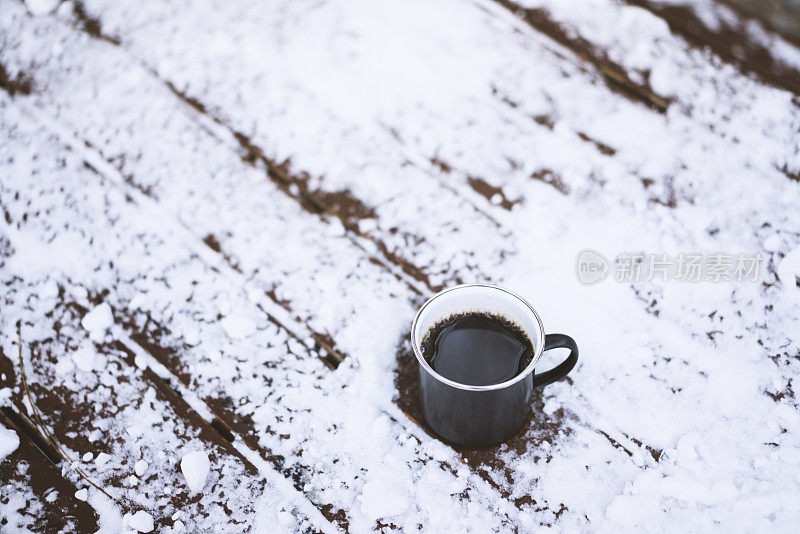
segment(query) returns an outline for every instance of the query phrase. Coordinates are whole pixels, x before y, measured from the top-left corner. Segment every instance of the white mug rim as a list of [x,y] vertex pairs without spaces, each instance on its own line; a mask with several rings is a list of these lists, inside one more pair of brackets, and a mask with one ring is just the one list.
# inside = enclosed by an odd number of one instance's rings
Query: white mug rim
[[[450,287],[435,294],[422,305],[415,316],[411,328],[411,340],[415,356],[420,365],[433,377],[437,380],[454,388],[472,391],[487,391],[503,389],[513,385],[524,379],[533,372],[535,365],[542,354],[545,338],[545,333],[543,323],[538,313],[526,300],[517,294],[500,286],[489,284],[472,283],[474,284],[462,284]],[[487,385],[472,385],[460,383],[449,379],[435,372],[422,355],[421,350],[421,340],[417,341],[417,324],[424,310],[436,299],[443,295],[456,290],[475,287],[491,289],[500,291],[511,297],[516,299],[526,306],[536,320],[538,327],[541,341],[534,349],[534,354],[531,361],[521,373],[504,382]]]

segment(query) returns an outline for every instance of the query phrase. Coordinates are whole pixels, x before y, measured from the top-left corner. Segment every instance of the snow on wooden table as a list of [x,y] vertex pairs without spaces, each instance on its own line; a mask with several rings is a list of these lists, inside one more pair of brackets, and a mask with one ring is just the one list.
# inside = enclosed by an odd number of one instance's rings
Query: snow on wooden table
[[[667,530],[791,531],[800,517],[800,420],[794,388],[800,365],[800,178],[800,110],[798,104],[799,49],[770,30],[711,0],[685,5],[647,1],[489,0],[312,2],[66,2],[0,0],[0,386],[0,526],[2,530],[207,532],[530,531],[549,525],[563,531]],[[518,290],[542,313],[547,330],[571,333],[581,348],[581,361],[569,378],[536,392],[531,419],[516,437],[490,450],[457,449],[428,434],[417,405],[416,364],[406,338],[415,309],[442,286],[485,280]],[[741,253],[763,257],[761,277],[755,282],[606,281],[585,287],[575,277],[576,254],[587,247],[605,254]]]

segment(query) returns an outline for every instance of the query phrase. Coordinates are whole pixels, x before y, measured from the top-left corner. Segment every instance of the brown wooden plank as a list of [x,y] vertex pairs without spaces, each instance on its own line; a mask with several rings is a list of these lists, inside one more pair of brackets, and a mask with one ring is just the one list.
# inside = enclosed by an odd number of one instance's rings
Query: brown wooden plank
[[754,38],[750,29],[751,24],[759,24],[756,19],[739,11],[727,11],[725,16],[716,15],[715,10],[727,9],[722,6],[707,5],[700,6],[715,22],[713,26],[709,24],[696,12],[696,8],[690,4],[653,2],[649,0],[625,0],[631,4],[646,9],[665,20],[673,32],[684,37],[695,46],[702,48],[707,46],[724,60],[738,66],[742,71],[756,74],[767,82],[800,95],[800,71],[777,55],[765,43]]
[[[304,345],[270,321],[250,298],[246,281],[234,283],[218,270],[209,266],[155,220],[150,220],[113,185],[98,179],[76,153],[63,149],[26,122],[11,123],[3,150],[36,145],[36,160],[13,159],[36,175],[48,175],[48,182],[27,187],[21,180],[3,184],[3,208],[10,218],[5,276],[12,278],[19,268],[27,272],[25,256],[14,257],[22,246],[40,246],[49,251],[48,235],[58,235],[56,242],[71,242],[71,260],[61,257],[82,285],[75,286],[62,279],[49,279],[56,293],[81,295],[92,304],[78,304],[85,309],[102,302],[113,304],[116,321],[170,370],[175,378],[198,395],[220,417],[219,424],[207,417],[222,434],[233,435],[259,452],[251,461],[269,463],[315,503],[330,521],[355,530],[375,527],[378,521],[351,505],[361,497],[366,480],[383,476],[382,466],[369,456],[338,435],[343,431],[363,442],[371,433],[362,420],[370,415],[389,418],[381,409],[352,411],[360,393],[348,384],[356,379],[358,366],[350,364],[332,374]],[[461,492],[469,490],[474,502],[492,524],[503,525],[511,521],[506,512],[494,510],[497,496],[491,487],[459,466],[458,457],[433,459],[423,444],[396,420],[389,424],[389,432],[400,436],[399,441],[388,437],[381,442],[401,464],[420,485],[442,477],[459,489],[454,497],[446,493],[431,501],[410,502],[406,521],[421,521],[439,506],[461,506]],[[219,310],[248,317],[255,323],[256,333],[240,338],[226,331]],[[130,366],[130,353],[114,344],[114,353],[102,355],[124,360]],[[107,238],[101,243],[92,238],[100,224]],[[126,338],[120,331],[106,341],[106,345]],[[41,361],[42,372],[52,372],[52,361]],[[9,301],[17,305],[25,299],[9,292]],[[156,380],[147,370],[141,379]],[[54,257],[53,250],[34,257]],[[6,120],[16,117],[11,105]],[[114,250],[112,262],[108,260],[109,250]],[[171,390],[153,386],[166,394]],[[48,213],[46,220],[37,214]]]
[[[116,514],[104,507],[100,521],[126,523],[125,515],[145,511],[155,520],[155,529],[164,529],[180,522],[190,529],[204,529],[212,526],[219,531],[251,531],[258,521],[286,512],[290,523],[301,529],[311,526],[302,511],[275,500],[281,494],[225,439],[149,368],[137,367],[135,354],[117,342],[100,340],[92,342],[80,323],[88,310],[70,300],[70,287],[63,287],[35,312],[24,310],[25,303],[45,295],[53,282],[27,284],[18,280],[5,285],[7,299],[14,303],[3,310],[3,324],[8,326],[14,316],[22,318],[23,353],[22,362],[15,364],[4,354],[4,368],[25,366],[25,372],[18,371],[11,397],[13,408],[33,421],[39,431],[49,439],[62,457],[63,473],[76,487],[89,489],[89,503],[104,496],[113,501]],[[211,468],[202,490],[196,493],[187,487],[180,465],[183,455],[196,450],[205,451],[210,458]]]
[[[139,91],[158,95],[157,87],[162,86],[177,96],[200,116],[193,118],[210,130],[230,149],[236,151],[246,164],[258,166],[285,193],[306,209],[318,214],[333,215],[344,227],[347,234],[370,255],[371,260],[402,274],[419,293],[429,292],[450,283],[485,277],[490,265],[500,264],[503,255],[512,253],[514,246],[488,212],[486,200],[473,191],[458,191],[438,180],[431,180],[429,170],[410,164],[394,142],[387,144],[381,139],[380,151],[363,154],[362,166],[374,168],[383,175],[390,168],[394,179],[383,184],[375,180],[356,180],[350,168],[337,177],[339,184],[330,179],[325,170],[312,170],[296,163],[292,157],[275,156],[263,139],[248,132],[247,127],[232,118],[226,109],[184,88],[168,73],[159,72],[148,62],[132,59],[123,45],[119,52],[110,52],[107,46],[76,47],[76,53],[94,55],[109,53],[123,63],[138,64],[152,77]],[[150,190],[163,201],[169,200],[168,194],[159,194],[158,189],[170,184],[153,184],[154,173],[143,172],[144,164],[131,154],[145,136],[140,133],[128,143],[108,147],[107,136],[80,134],[87,117],[69,112],[70,107],[81,107],[75,99],[66,100],[57,88],[58,78],[43,64],[39,74],[42,86],[54,83],[47,98],[55,109],[61,109],[60,116],[65,126],[79,132],[79,138],[92,144],[143,190]],[[214,234],[222,249],[235,258],[244,254],[230,249],[226,230],[221,229],[219,235]],[[425,210],[415,198],[437,198],[438,210]],[[83,79],[83,83],[99,83],[97,78],[76,70],[75,74]],[[371,142],[355,131],[357,145],[360,150]],[[477,241],[471,237],[477,234],[492,235],[497,239]],[[397,194],[401,183],[404,190],[414,191],[416,196]],[[121,117],[117,116],[106,128],[115,129]],[[123,84],[130,86],[121,91],[131,91],[135,84]],[[333,122],[337,129],[347,126]],[[51,24],[44,20],[36,24]],[[95,61],[80,61],[92,65]]]
[[511,0],[494,0],[497,4],[510,11],[523,20],[531,27],[569,49],[585,62],[593,66],[602,76],[609,88],[644,104],[661,113],[665,113],[670,103],[670,98],[657,94],[646,81],[637,81],[632,78],[624,67],[611,59],[607,52],[596,46],[588,40],[571,32],[545,9],[541,8],[526,8]]
[[[374,240],[359,229],[355,216],[373,216],[345,192],[324,192],[324,204],[312,199],[302,176],[290,175],[237,133],[218,126],[211,134],[197,126],[198,121],[213,122],[213,117],[197,113],[198,105],[181,96],[187,106],[182,106],[171,88],[159,79],[148,79],[146,83],[132,83],[119,73],[116,90],[130,96],[140,114],[126,112],[113,97],[101,103],[81,102],[58,90],[55,64],[43,64],[38,74],[41,99],[39,109],[67,120],[57,123],[75,149],[84,153],[91,168],[136,190],[130,194],[141,193],[139,201],[155,207],[177,227],[189,222],[187,241],[216,254],[218,263],[227,263],[229,269],[259,281],[266,299],[274,301],[267,311],[280,323],[301,321],[304,330],[335,367],[344,354],[330,343],[336,332],[336,325],[326,324],[316,325],[314,319],[320,292],[349,305],[343,295],[355,292],[368,285],[384,288],[388,293],[428,291],[428,274],[381,239]],[[103,73],[120,67],[142,70],[117,50],[103,60],[107,46],[91,42],[83,49],[84,37],[53,21],[31,21],[21,10],[18,16],[32,30],[37,23],[46,22],[76,47],[76,52],[96,58],[83,60],[73,53],[63,59],[76,62],[74,83],[107,83]],[[131,138],[123,140],[117,135],[92,136],[93,129],[84,110],[93,109],[92,114],[109,134],[120,129],[119,120],[129,121]],[[213,204],[223,199],[226,206],[238,206],[235,210],[217,210]],[[402,233],[391,238],[398,242],[419,242]],[[166,149],[168,139],[173,139],[181,154]],[[73,128],[93,137],[70,137]],[[78,69],[77,64],[94,65],[92,73]],[[331,205],[339,206],[341,217],[330,215]],[[236,185],[244,178],[250,183],[247,190]],[[315,287],[299,282],[308,280],[321,280]],[[187,135],[195,137],[191,145],[180,140]],[[163,117],[169,117],[170,129],[162,126]],[[32,46],[46,45],[45,41],[33,40]],[[218,133],[233,145],[221,144]],[[112,94],[107,85],[103,93]],[[338,284],[323,283],[338,279]]]
[[[658,63],[683,69],[678,77],[683,81],[687,78],[690,89],[698,91],[694,95],[706,95],[695,103],[691,90],[681,94],[680,105],[673,107],[665,117],[615,96],[606,100],[593,98],[604,91],[567,92],[572,98],[557,98],[551,102],[555,111],[543,113],[536,99],[529,96],[541,88],[529,78],[518,86],[506,79],[494,84],[501,105],[518,111],[522,115],[532,115],[525,119],[543,130],[540,135],[523,137],[515,129],[521,119],[510,112],[496,115],[477,113],[481,106],[468,106],[471,112],[458,116],[468,122],[460,123],[458,118],[447,124],[446,135],[419,143],[416,137],[427,130],[418,125],[425,124],[423,111],[408,117],[391,116],[385,130],[400,143],[406,143],[409,152],[419,151],[413,163],[407,167],[425,168],[424,162],[429,162],[433,171],[427,175],[441,184],[448,184],[458,198],[467,198],[471,191],[473,196],[484,196],[480,191],[472,191],[475,184],[491,198],[499,198],[498,207],[492,208],[487,199],[478,199],[495,212],[506,228],[513,228],[517,239],[527,239],[528,250],[549,250],[555,242],[582,242],[588,234],[599,240],[600,231],[593,233],[595,229],[608,230],[611,235],[624,236],[615,242],[626,246],[643,239],[654,247],[663,243],[657,237],[669,236],[687,247],[689,244],[708,245],[709,242],[726,247],[746,243],[748,247],[758,247],[765,230],[755,230],[765,224],[757,210],[741,209],[744,206],[734,200],[737,195],[753,195],[756,190],[745,179],[719,179],[716,176],[738,176],[742,169],[754,169],[748,176],[767,194],[757,195],[761,211],[769,212],[769,224],[774,224],[777,229],[792,226],[786,222],[794,220],[789,212],[769,205],[771,200],[788,197],[793,191],[781,184],[792,185],[779,175],[780,183],[776,183],[777,168],[792,169],[790,162],[780,159],[792,153],[787,143],[779,140],[794,135],[790,112],[784,121],[777,116],[790,105],[785,94],[762,87],[733,73],[729,78],[724,68],[707,70],[699,67],[709,67],[703,62],[704,55],[692,52],[686,55],[697,63],[683,63],[681,57],[666,55]],[[582,408],[562,383],[548,389],[548,394],[554,394],[558,400],[581,412],[581,418],[592,420],[596,415],[587,405],[601,404],[604,400],[606,410],[614,411],[610,398],[614,388],[607,388],[601,379],[617,380],[617,384],[623,383],[639,395],[639,401],[650,407],[661,409],[674,403],[687,402],[687,393],[680,392],[689,373],[705,373],[710,364],[705,355],[712,349],[688,342],[688,338],[698,336],[704,338],[703,325],[707,324],[704,318],[711,310],[696,310],[690,302],[676,303],[669,296],[658,294],[658,288],[635,286],[631,290],[642,302],[638,313],[624,318],[618,309],[606,310],[604,307],[590,302],[587,308],[570,310],[570,323],[561,316],[561,322],[584,332],[584,337],[599,356],[605,349],[611,355],[614,349],[604,348],[597,340],[602,336],[583,326],[596,321],[596,315],[620,315],[619,324],[631,330],[652,329],[655,339],[641,342],[654,344],[634,363],[642,367],[631,374],[630,361],[614,361],[615,368],[598,363],[602,358],[587,358],[585,367],[577,373],[576,390],[586,403]],[[286,412],[269,412],[269,419],[266,416],[248,424],[255,430],[254,436],[270,444],[270,449],[288,450],[287,458],[306,456],[301,463],[304,467],[313,467],[307,460],[313,454],[309,452],[319,443],[319,436],[346,434],[354,428],[353,421],[343,416],[331,417],[325,410],[330,407],[346,411],[347,404],[333,396],[314,396],[320,402],[317,407],[290,394],[287,395],[292,406]],[[187,83],[189,90],[183,97],[190,94],[202,96],[195,100],[197,107],[215,109],[221,113],[215,116],[221,119],[226,115],[233,116],[231,120],[220,120],[229,127],[228,133],[251,131],[251,120],[255,125],[245,147],[237,141],[236,146],[244,148],[244,159],[258,159],[257,152],[246,146],[258,147],[262,153],[269,153],[270,137],[274,136],[279,144],[297,134],[290,120],[288,129],[283,131],[287,123],[280,123],[280,117],[273,117],[258,104],[264,96],[243,98],[242,103],[226,99],[226,95],[237,95],[238,86],[252,87],[256,83],[245,76],[241,80],[237,76],[234,81],[203,77],[205,73]],[[180,365],[188,366],[203,362],[203,351],[211,352],[223,344],[204,338],[202,348],[187,348],[185,345],[196,346],[184,341],[193,339],[191,326],[175,318],[199,313],[198,317],[205,317],[203,309],[209,302],[201,301],[196,308],[169,307],[164,302],[146,304],[150,316],[143,312],[134,324],[151,324],[151,328],[142,328],[142,332],[163,330],[160,334],[142,338],[153,341],[153,345],[171,355],[166,361],[172,361],[174,367],[189,376],[199,377],[198,386],[210,397],[226,385],[209,381],[210,372],[191,374],[191,369],[179,369]],[[653,428],[642,418],[637,419],[634,413],[630,423],[619,421],[595,430],[590,440],[583,430],[589,425],[574,425],[569,436],[559,438],[559,446],[569,447],[570,454],[580,450],[582,446],[602,451],[604,459],[611,458],[612,467],[595,481],[604,480],[598,486],[603,486],[606,481],[617,481],[621,484],[626,476],[633,477],[631,465],[618,460],[637,456],[638,447],[635,440],[645,443],[631,428],[650,428],[648,440],[657,435],[655,445],[649,445],[654,450],[658,447],[671,448],[679,437]],[[526,292],[543,299],[546,305],[558,313],[562,310],[553,304],[557,296],[559,301],[589,302],[588,295],[576,291],[553,265],[547,266],[554,259],[548,254],[530,255],[533,261],[523,267],[516,265],[516,283],[527,287]],[[475,491],[471,498],[486,504],[492,496],[501,500],[503,491],[509,491],[509,497],[522,498],[522,493],[542,503],[548,499],[536,493],[540,486],[528,470],[506,462],[506,459],[516,463],[533,460],[533,457],[509,452],[502,459],[504,461],[485,473],[485,481],[500,491]],[[341,382],[322,373],[306,380],[294,375],[281,384],[302,384],[312,392],[314,379],[320,376],[321,388],[327,388],[329,394],[341,386],[347,385],[348,379],[361,378],[361,384],[372,383],[387,386],[385,379],[392,370],[384,364],[387,353],[392,352],[383,346],[361,352],[365,356],[353,359],[364,365],[364,374],[354,372],[346,366],[335,374]],[[374,465],[366,468],[366,474],[353,477],[354,470],[332,467],[338,464],[330,459],[338,455],[341,458],[353,458],[353,449],[335,443],[320,462],[318,478],[310,483],[314,489],[324,484],[326,476],[333,473],[347,481],[341,501],[329,493],[319,502],[337,502],[340,507],[347,499],[355,498],[357,504],[364,476],[372,476]],[[745,294],[758,304],[745,306],[739,292],[728,294],[723,291],[714,294],[731,303],[723,305],[730,330],[752,333],[759,330],[751,326],[752,322],[774,321],[765,313],[764,320],[756,313],[749,313],[746,309],[772,306],[774,297],[751,292],[745,287]],[[586,514],[586,522],[602,516],[602,511],[587,509],[587,504],[597,500],[576,498],[563,510],[556,501],[548,503],[548,507],[535,513],[542,522],[565,521],[565,516],[576,529],[587,528],[586,524],[574,525]],[[586,167],[579,167],[577,172],[565,165],[567,172],[562,172],[562,168],[551,166],[551,163],[534,167],[537,158],[547,158],[546,154],[527,155],[532,147],[539,147],[538,141],[548,148],[556,144],[547,144],[548,141],[563,141],[571,136],[573,138],[559,147],[578,160],[590,162]],[[269,406],[268,398],[258,390],[270,385],[265,374],[259,379],[264,381],[237,397],[253,404],[238,408],[233,402],[230,411],[243,419],[254,414],[253,406]],[[236,257],[247,250],[240,240],[241,235],[234,224],[232,236],[223,234],[217,240],[215,233],[203,235],[215,237],[207,241],[213,244],[236,266]],[[563,215],[587,208],[598,217],[592,220],[577,219],[569,222],[567,232],[543,232],[537,238],[521,230],[538,229],[552,221],[558,223]],[[114,289],[118,284],[131,293],[141,291],[141,286],[134,289],[118,282],[128,280],[131,274],[124,270],[104,280],[101,274],[86,276],[86,281],[102,292],[102,289]],[[130,163],[127,169],[135,172],[126,172],[125,177],[146,192],[150,173],[146,167]],[[691,205],[696,204],[713,212],[722,229],[700,227]],[[138,32],[122,32],[120,42],[127,42],[130,52],[150,55],[152,43],[145,43],[130,36]],[[162,282],[165,286],[175,286],[182,278],[178,275],[164,277],[164,281],[154,280],[169,268],[154,269],[145,287],[152,289]],[[181,49],[181,40],[168,41],[167,50],[183,50],[173,56],[165,54],[166,58],[180,58],[182,64],[187,58],[194,58],[194,61],[208,59]],[[753,157],[751,160],[740,155],[747,152],[735,146],[741,143],[744,146],[771,147],[767,158]],[[314,158],[294,160],[298,169],[307,168],[315,171],[312,174],[325,174],[328,168],[336,168],[334,158],[330,167],[321,169]],[[501,278],[503,273],[514,273],[514,269],[494,267],[490,263],[476,263],[479,273],[488,273]],[[341,155],[356,155],[360,158],[370,155],[364,144],[356,143],[357,150],[350,150],[350,143],[338,144]],[[626,118],[628,122],[642,128],[632,135],[622,135],[624,128],[612,129],[614,119]],[[423,253],[437,249],[448,241],[438,239],[436,234],[414,249]],[[163,35],[171,35],[171,24],[182,23],[167,16],[160,22],[167,29],[156,33],[153,42],[163,44]],[[480,165],[480,159],[494,162],[510,155],[505,153],[506,146],[513,146],[507,173],[502,166]],[[181,79],[194,73],[175,66],[165,69],[167,79]],[[431,464],[419,451],[402,457],[427,469]],[[713,399],[697,391],[688,395],[695,408]],[[555,84],[559,88],[574,89],[582,83],[587,84],[593,79],[578,75],[575,71],[566,71],[580,80],[574,86]],[[603,226],[608,217],[618,214],[624,229]],[[350,183],[360,182],[365,178],[359,174],[359,163],[352,164],[347,171],[356,177]],[[685,370],[671,351],[692,353],[693,357],[686,357]],[[68,105],[58,108],[59,119],[79,108]],[[547,286],[563,282],[564,292],[554,296]],[[113,142],[94,143],[96,149],[107,153],[113,147]],[[313,177],[312,190],[322,183],[337,183],[325,177]],[[708,76],[698,88],[691,73],[702,71],[702,76]],[[536,189],[543,182],[568,192],[568,196],[546,188]],[[295,148],[280,144],[276,152],[280,154],[292,154]],[[334,329],[335,339],[348,339],[347,329]],[[181,303],[185,297],[177,290],[168,293],[173,301]],[[247,75],[271,75],[270,71],[241,69]],[[664,152],[671,155],[680,153],[684,158],[667,158],[663,153],[652,154],[654,150],[665,147]],[[394,162],[386,168],[395,169],[396,160],[380,153],[377,159]],[[624,300],[617,291],[613,293],[614,303],[624,308]],[[724,197],[734,209],[715,209]],[[541,283],[528,285],[523,277],[547,279]],[[668,33],[658,37],[667,41],[670,47],[681,39],[671,39]],[[519,506],[529,510],[537,507],[529,501],[521,500]],[[361,343],[360,337],[357,341],[351,331],[349,341],[350,346],[357,347]],[[341,398],[355,399],[350,395],[353,391],[343,386]],[[371,195],[362,193],[369,188],[360,189],[355,198],[369,199]],[[534,461],[537,470],[546,472],[550,463],[541,464]],[[123,151],[128,159],[136,160],[136,150]],[[251,259],[251,266],[271,263],[263,259]],[[213,12],[214,22],[221,21],[225,11]],[[561,250],[563,265],[571,262],[572,257],[565,259],[569,251]],[[455,499],[446,503],[447,508],[458,505],[464,499]],[[94,258],[101,272],[107,272],[100,262],[101,253]],[[727,318],[745,312],[747,319],[733,320]],[[214,129],[214,125],[205,124],[200,113],[198,121],[202,127]],[[400,310],[394,320],[396,326],[407,309]],[[752,113],[752,122],[741,121],[756,108],[760,113]],[[551,461],[563,461],[567,454],[554,455]],[[202,27],[203,19],[196,11],[192,22],[200,22]],[[14,209],[14,219],[29,210]],[[115,302],[115,309],[126,310],[124,302]],[[304,427],[302,431],[295,430],[307,421],[311,426],[311,431]],[[117,135],[104,121],[95,118],[106,126],[114,139]],[[87,110],[108,108],[94,104],[85,107]],[[243,355],[248,352],[248,344],[238,345]],[[504,479],[507,473],[513,473],[513,485]],[[361,457],[349,467],[366,464]],[[709,151],[698,157],[696,150],[700,147]],[[241,30],[238,24],[228,24],[225,28]],[[333,121],[334,125],[347,126],[346,120]],[[314,417],[302,415],[303,410],[314,411]],[[82,124],[81,121],[66,121],[71,127]],[[320,419],[333,424],[327,427],[314,419]],[[258,119],[253,119],[244,113],[258,113]],[[658,323],[646,320],[648,316],[658,317]],[[323,191],[339,191],[337,187],[322,188]],[[782,339],[768,343],[781,347]],[[550,482],[559,476],[550,470]],[[694,412],[700,421],[704,416],[699,410]],[[110,296],[117,301],[124,301],[124,296]],[[398,443],[405,442],[405,436],[398,434]],[[590,95],[586,102],[574,97]],[[359,436],[372,443],[368,433]],[[571,456],[575,466],[581,468],[581,463]],[[110,173],[100,172],[101,177],[109,179]],[[413,206],[419,199],[413,197],[408,201]],[[644,168],[655,174],[655,177],[643,173]],[[238,12],[241,3],[227,13]],[[554,196],[539,195],[545,189]],[[385,214],[378,216],[378,223],[385,220]],[[30,102],[48,102],[40,97]],[[709,93],[704,89],[713,86],[716,90]],[[670,392],[666,396],[660,395],[660,389]],[[292,419],[288,421],[281,419],[285,413]],[[713,240],[705,240],[707,234],[715,236]],[[519,185],[529,182],[535,186],[527,187]],[[670,338],[680,341],[670,346]],[[164,57],[154,63],[162,66]],[[640,228],[653,228],[649,234]],[[505,217],[510,202],[510,217]],[[137,41],[139,46],[130,46],[130,42]],[[353,515],[360,516],[356,505]],[[281,102],[277,98],[272,104],[277,106]],[[602,499],[611,499],[613,495],[607,494]],[[102,160],[115,161],[107,155]],[[343,217],[352,210],[342,210]],[[479,470],[482,462],[473,463]],[[230,198],[228,207],[236,204]],[[27,226],[32,227],[39,223],[34,221]],[[214,330],[205,324],[203,330]],[[627,404],[628,398],[617,398]],[[646,460],[647,453],[638,450]],[[220,61],[209,65],[219,67]],[[317,116],[322,123],[323,112]],[[504,101],[516,103],[516,108]],[[35,218],[31,208],[29,218]],[[675,49],[685,51],[683,45]],[[569,69],[569,62],[565,62],[565,69]],[[629,231],[628,226],[640,231]],[[114,11],[108,19],[114,20]],[[698,163],[699,159],[709,160],[706,162]],[[665,343],[670,349],[661,349]],[[314,367],[309,374],[318,372]],[[524,57],[537,57],[535,53]],[[592,463],[593,474],[597,466]],[[614,325],[608,330],[617,331]],[[671,428],[684,427],[673,424]],[[533,51],[542,52],[537,46]],[[510,115],[512,120],[503,122]],[[514,258],[507,258],[509,265]],[[448,452],[448,459],[455,457]],[[656,394],[647,400],[648,394]],[[716,424],[708,419],[708,425]],[[264,431],[265,423],[270,430]],[[531,216],[538,212],[539,218]],[[686,317],[692,318],[688,325]],[[394,420],[403,420],[401,415]],[[622,429],[622,433],[611,429]],[[385,522],[378,523],[379,529]],[[267,162],[259,160],[262,166]],[[279,429],[290,430],[282,433]],[[631,108],[638,110],[632,114]],[[766,135],[764,130],[772,130]],[[273,162],[282,158],[272,158]],[[241,287],[249,287],[246,282]],[[437,134],[446,130],[437,130]],[[462,130],[468,133],[462,136]],[[154,233],[163,237],[163,233]],[[677,324],[681,329],[675,330]]]
[[[98,516],[89,504],[75,497],[76,487],[61,476],[58,467],[53,465],[28,437],[25,433],[17,428],[9,417],[9,408],[4,407],[0,419],[3,425],[17,434],[20,445],[0,462],[0,529],[9,532],[38,532],[45,533],[56,532],[71,533],[94,532],[98,529]],[[7,360],[0,356],[0,364],[6,372]],[[14,382],[6,381],[6,386]]]
[[800,45],[800,6],[790,1],[770,2],[765,2],[749,0],[719,0],[721,4],[726,5],[743,13],[759,20],[765,25],[774,31],[781,34],[787,39]]

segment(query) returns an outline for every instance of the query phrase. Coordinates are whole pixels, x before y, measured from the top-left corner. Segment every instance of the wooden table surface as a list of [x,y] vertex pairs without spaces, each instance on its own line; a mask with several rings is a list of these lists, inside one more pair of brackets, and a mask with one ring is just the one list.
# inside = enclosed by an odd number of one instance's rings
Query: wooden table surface
[[[0,0],[0,454],[0,532],[207,532],[532,531],[549,525],[560,531],[792,531],[800,518],[800,421],[795,393],[800,360],[800,48],[722,2],[511,0],[216,1]],[[510,442],[488,450],[458,449],[428,434],[417,407],[416,365],[406,337],[416,308],[444,286],[473,281],[501,284],[521,293],[540,311],[548,331],[570,333],[581,347],[581,361],[570,377],[536,392],[531,420]],[[613,259],[621,254],[748,254],[763,262],[754,281],[629,280],[615,272],[598,285],[585,286],[576,279],[576,255],[587,248]],[[207,455],[210,466],[198,489],[191,486],[181,462],[192,451]]]

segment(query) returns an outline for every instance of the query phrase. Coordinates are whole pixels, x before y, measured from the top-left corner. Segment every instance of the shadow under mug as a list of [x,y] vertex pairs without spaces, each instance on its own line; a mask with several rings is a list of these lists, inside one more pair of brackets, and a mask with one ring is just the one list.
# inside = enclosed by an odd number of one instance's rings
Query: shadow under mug
[[[543,324],[537,312],[523,299],[512,292],[497,286],[481,284],[465,284],[446,289],[435,295],[420,308],[412,324],[411,339],[419,370],[421,409],[426,422],[441,438],[458,445],[483,448],[503,442],[515,434],[525,422],[531,407],[532,392],[534,388],[546,385],[564,377],[574,368],[578,359],[578,349],[574,339],[564,334],[545,334]],[[436,373],[422,355],[421,344],[427,331],[442,319],[464,312],[484,312],[502,316],[514,322],[527,334],[534,348],[533,359],[521,373],[502,383],[478,386],[462,384],[448,379]],[[534,367],[544,351],[555,348],[567,348],[570,352],[567,358],[553,369],[535,375]]]

